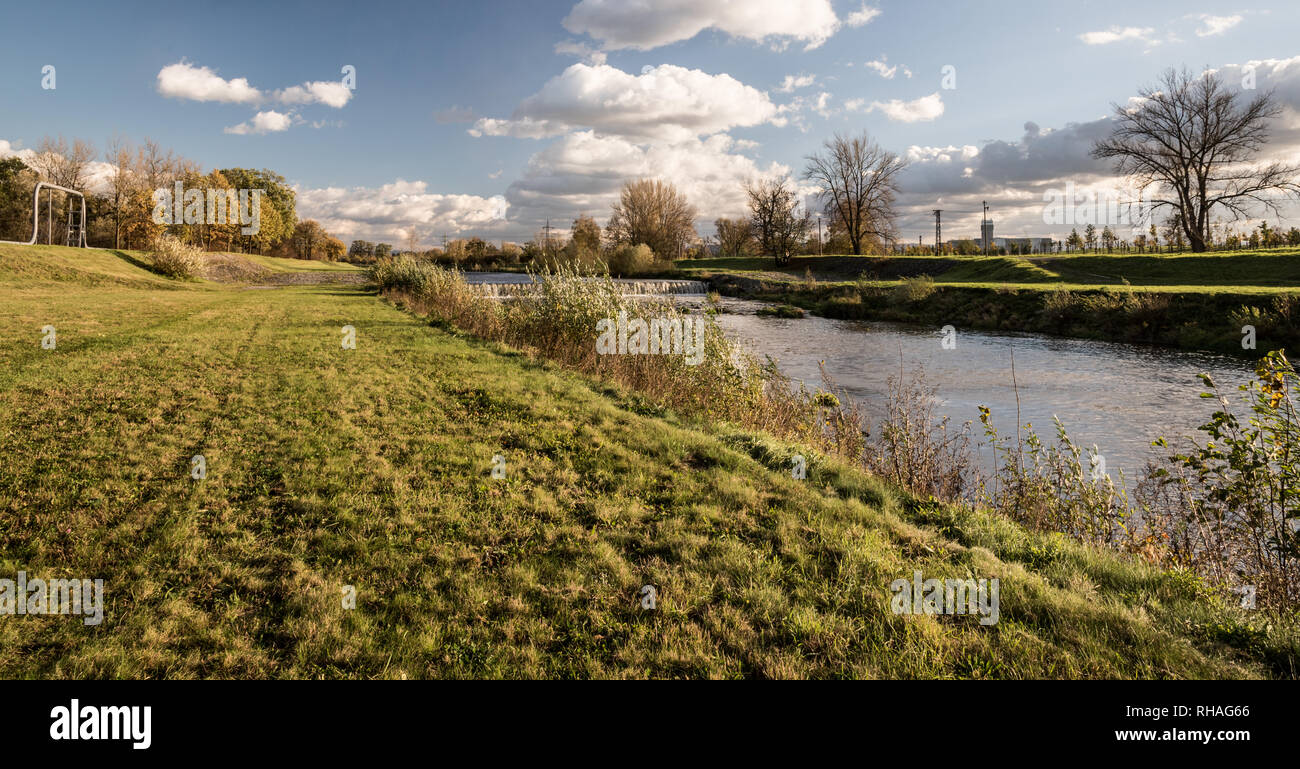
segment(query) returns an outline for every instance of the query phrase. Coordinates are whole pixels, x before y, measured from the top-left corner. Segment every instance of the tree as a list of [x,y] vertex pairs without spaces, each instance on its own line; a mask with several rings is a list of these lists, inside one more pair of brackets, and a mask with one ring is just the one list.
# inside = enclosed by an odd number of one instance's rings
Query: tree
[[340,261],[345,254],[345,247],[342,241],[332,236],[327,235],[322,244],[322,251],[325,258],[331,261]]
[[220,172],[236,190],[264,190],[260,205],[260,225],[257,233],[240,237],[240,246],[246,250],[268,251],[282,245],[294,234],[298,221],[296,210],[296,193],[283,177],[267,169],[255,170],[238,168],[220,169]]
[[606,228],[606,235],[612,244],[647,245],[660,259],[676,259],[681,257],[688,242],[696,236],[694,225],[696,210],[672,184],[656,179],[640,179],[625,183],[620,195],[620,200],[612,206],[612,213]]
[[1066,240],[1066,244],[1070,251],[1074,251],[1082,249],[1084,247],[1084,243],[1083,239],[1078,232],[1077,228],[1072,228],[1071,233]]
[[1100,237],[1102,245],[1108,253],[1112,252],[1118,240],[1117,237],[1109,225],[1104,226]]
[[82,140],[75,140],[71,146],[63,136],[53,139],[47,136],[42,139],[35,154],[29,163],[40,175],[42,181],[71,189],[82,190],[87,180],[88,167],[97,154],[93,145]]
[[601,230],[597,222],[590,216],[580,215],[573,223],[570,239],[564,250],[567,261],[589,267],[594,266],[600,255]]
[[1176,216],[1181,232],[1195,253],[1206,251],[1210,217],[1217,206],[1227,210],[1235,219],[1247,216],[1247,208],[1256,203],[1280,214],[1280,206],[1270,193],[1300,194],[1296,179],[1300,166],[1279,162],[1260,164],[1251,162],[1268,141],[1268,124],[1283,111],[1271,90],[1243,103],[1241,93],[1229,91],[1217,73],[1195,75],[1189,70],[1178,71],[1168,69],[1157,86],[1141,89],[1138,107],[1115,104],[1115,127],[1110,137],[1097,143],[1091,152],[1094,158],[1114,160],[1115,171],[1134,180],[1141,190],[1154,186],[1159,197],[1152,200],[1152,209],[1167,208]]
[[318,222],[309,219],[301,221],[295,226],[290,246],[297,257],[310,260],[323,255],[323,246],[329,235]]
[[0,239],[25,241],[31,236],[33,214],[31,204],[34,188],[37,181],[37,174],[18,157],[0,158]]
[[808,156],[804,177],[818,186],[826,214],[834,221],[839,222],[848,238],[852,254],[863,254],[863,246],[869,237],[888,239],[893,236],[895,216],[894,202],[898,191],[898,177],[907,164],[896,155],[882,149],[864,133],[856,137],[845,137],[838,134],[824,143],[822,152]]
[[1176,251],[1181,251],[1185,243],[1184,238],[1185,230],[1180,214],[1174,214],[1166,220],[1163,233],[1165,242],[1170,249]]
[[1095,252],[1098,238],[1096,228],[1094,224],[1090,223],[1086,225],[1083,237],[1083,241],[1086,248]]
[[725,218],[715,220],[715,227],[720,255],[731,257],[738,257],[747,255],[753,247],[754,239],[749,221]]
[[805,208],[801,212],[797,193],[786,178],[773,178],[748,181],[745,186],[751,214],[750,229],[763,253],[774,256],[778,264],[788,263],[793,250],[802,240],[811,224],[811,215]]
[[114,248],[121,248],[121,241],[127,213],[127,206],[131,193],[140,184],[133,162],[134,151],[132,145],[124,137],[116,136],[111,139],[105,152],[105,160],[111,167],[108,179],[108,199],[113,225],[113,238]]

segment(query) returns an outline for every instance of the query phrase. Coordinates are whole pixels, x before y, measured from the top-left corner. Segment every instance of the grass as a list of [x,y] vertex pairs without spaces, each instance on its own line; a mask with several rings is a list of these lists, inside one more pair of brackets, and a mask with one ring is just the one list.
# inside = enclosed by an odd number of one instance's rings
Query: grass
[[772,258],[720,258],[677,261],[677,268],[686,273],[705,276],[717,273],[749,274],[772,280],[801,280],[809,270],[819,282],[850,282],[864,278],[871,283],[886,283],[902,278],[930,275],[938,283],[1026,288],[1063,286],[1075,290],[1128,284],[1171,291],[1265,291],[1300,287],[1300,247],[1250,251],[1163,254],[1157,255],[1088,253],[1036,256],[914,256],[900,257],[856,256],[794,257],[788,264],[778,267]]
[[[812,455],[804,482],[787,471],[795,447],[720,424],[695,425],[642,412],[636,395],[426,323],[355,286],[294,286],[262,291],[164,280],[141,268],[130,253],[0,246],[0,561],[0,574],[105,578],[106,621],[96,628],[65,617],[0,617],[0,677],[260,677],[665,677],[1182,678],[1295,676],[1296,638],[1221,604],[1192,579],[1024,529],[991,515],[919,502],[854,469]],[[893,615],[887,585],[918,569],[928,577],[1001,578],[1001,622],[984,628],[971,617]],[[646,583],[658,587],[658,610],[642,611],[636,594]],[[190,456],[206,456],[207,479],[190,479]],[[58,349],[42,350],[40,328],[57,326]],[[343,325],[357,328],[357,350],[340,349]],[[506,479],[491,478],[494,455],[505,457]],[[357,608],[342,608],[342,591],[356,587]]]

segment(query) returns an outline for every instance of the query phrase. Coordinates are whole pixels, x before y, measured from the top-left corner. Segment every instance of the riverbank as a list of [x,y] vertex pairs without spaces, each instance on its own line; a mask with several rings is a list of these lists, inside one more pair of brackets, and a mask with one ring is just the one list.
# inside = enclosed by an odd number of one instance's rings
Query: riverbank
[[[1300,342],[1300,249],[1276,249],[1268,251],[1194,255],[1095,255],[1036,257],[799,257],[777,270],[770,259],[686,260],[676,263],[682,275],[707,280],[720,294],[796,306],[829,318],[897,321],[926,325],[997,331],[1019,331],[1089,339],[1160,345],[1191,350],[1207,350],[1253,357],[1270,349],[1294,349]],[[1254,350],[1242,348],[1244,326],[1255,327]]]
[[[1297,641],[1210,593],[1198,579],[1023,528],[992,514],[925,502],[828,456],[726,424],[685,420],[630,391],[432,323],[355,286],[289,286],[254,292],[211,283],[167,281],[112,252],[0,246],[0,448],[6,471],[0,479],[0,576],[104,578],[104,623],[87,627],[77,617],[0,616],[0,677],[265,678],[1227,678],[1294,677]],[[918,572],[926,579],[1000,579],[999,621],[981,626],[979,616],[894,614],[889,586]],[[40,345],[46,324],[58,327],[55,350]],[[795,453],[807,457],[805,480],[790,474]],[[343,325],[356,330],[356,349],[341,348]],[[206,477],[192,477],[194,455],[206,457]],[[645,585],[655,587],[655,609],[642,608]]]

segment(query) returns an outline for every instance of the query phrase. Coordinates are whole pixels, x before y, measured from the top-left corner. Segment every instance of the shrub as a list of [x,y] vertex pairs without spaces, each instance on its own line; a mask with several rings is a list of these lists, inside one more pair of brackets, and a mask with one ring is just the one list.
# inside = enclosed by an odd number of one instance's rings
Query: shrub
[[931,296],[936,290],[933,279],[927,275],[921,275],[915,277],[903,279],[896,290],[895,296],[898,302],[914,302],[923,300]]
[[616,247],[609,256],[609,269],[612,274],[627,277],[642,274],[653,269],[655,265],[655,256],[650,247],[644,244],[639,244],[635,246],[625,244]]
[[199,247],[188,244],[173,236],[164,234],[153,243],[151,258],[153,270],[167,277],[182,279],[193,279],[198,275],[204,264],[203,252]]
[[[1300,377],[1282,351],[1272,351],[1259,361],[1255,380],[1241,387],[1243,402],[1253,415],[1243,423],[1207,373],[1200,376],[1207,389],[1201,397],[1217,401],[1220,407],[1200,429],[1208,439],[1203,445],[1192,440],[1183,453],[1176,450],[1151,475],[1153,483],[1147,490],[1161,492],[1149,521],[1165,544],[1164,555],[1171,565],[1191,567],[1227,589],[1254,586],[1260,603],[1271,608],[1293,609],[1300,600],[1300,415],[1292,396]],[[1169,450],[1169,443],[1161,438],[1154,445]]]

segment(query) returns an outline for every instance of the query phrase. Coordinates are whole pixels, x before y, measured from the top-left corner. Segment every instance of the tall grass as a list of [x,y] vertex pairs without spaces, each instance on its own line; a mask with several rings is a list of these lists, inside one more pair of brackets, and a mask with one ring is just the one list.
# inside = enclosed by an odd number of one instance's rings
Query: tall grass
[[154,271],[168,277],[180,279],[191,279],[198,276],[204,265],[204,256],[201,247],[188,244],[171,235],[164,234],[157,239],[152,247],[151,260]]
[[852,404],[845,405],[831,393],[793,387],[771,361],[760,362],[751,353],[726,338],[715,322],[713,309],[704,310],[703,358],[694,366],[682,355],[603,355],[597,353],[598,322],[626,313],[629,318],[684,320],[691,315],[671,301],[628,298],[609,275],[589,275],[576,265],[559,264],[533,275],[534,285],[504,300],[494,300],[466,282],[462,273],[404,257],[382,260],[372,268],[372,277],[385,295],[416,312],[478,336],[512,345],[534,356],[553,360],[598,378],[617,382],[635,391],[649,409],[706,421],[730,423],[805,442],[821,450],[856,459],[864,449],[860,415]]

